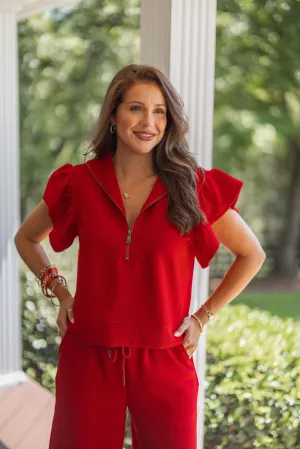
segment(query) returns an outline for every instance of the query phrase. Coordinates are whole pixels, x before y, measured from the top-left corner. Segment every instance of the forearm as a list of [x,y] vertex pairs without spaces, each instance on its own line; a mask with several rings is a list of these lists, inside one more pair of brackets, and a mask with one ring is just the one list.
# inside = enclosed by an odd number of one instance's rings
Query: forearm
[[[260,269],[264,262],[266,256],[259,254],[253,254],[255,255],[243,256],[237,256],[231,265],[219,286],[215,290],[205,303],[208,309],[214,314],[216,314],[224,307],[240,294],[254,277]],[[209,319],[203,309],[199,309],[196,313],[205,326]]]
[[[15,240],[15,245],[18,252],[20,256],[29,269],[36,275],[44,268],[50,265],[50,262],[41,244],[28,239],[22,235],[16,235]],[[55,294],[60,301],[62,300],[70,294],[66,288],[62,284],[55,287]],[[58,281],[58,279],[54,279],[50,284],[50,288],[54,286]]]

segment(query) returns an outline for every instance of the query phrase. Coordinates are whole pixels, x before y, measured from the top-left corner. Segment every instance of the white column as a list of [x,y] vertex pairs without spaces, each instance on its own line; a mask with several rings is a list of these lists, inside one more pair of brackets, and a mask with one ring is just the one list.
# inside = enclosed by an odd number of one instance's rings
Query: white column
[[18,379],[23,378],[21,370],[21,324],[19,276],[19,260],[14,244],[14,236],[19,226],[19,147],[18,98],[18,61],[16,8],[16,4],[13,0],[8,1],[0,0],[0,59],[1,63],[0,74],[0,387],[18,381]]
[[[178,91],[183,99],[190,126],[189,141],[190,151],[197,154],[197,160],[199,164],[207,169],[211,168],[212,160],[213,114],[214,88],[215,46],[216,22],[216,0],[141,0],[141,63],[155,65],[167,75]],[[204,400],[205,358],[205,343],[206,333],[200,338],[200,344],[195,359],[200,384],[198,414],[198,449],[203,449]],[[209,269],[201,270],[196,262],[194,276],[191,311],[196,311],[208,296]]]

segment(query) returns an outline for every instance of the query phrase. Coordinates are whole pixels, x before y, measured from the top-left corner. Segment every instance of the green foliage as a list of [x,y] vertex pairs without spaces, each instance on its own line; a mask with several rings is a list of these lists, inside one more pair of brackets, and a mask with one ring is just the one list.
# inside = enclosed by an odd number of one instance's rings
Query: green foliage
[[[216,138],[226,135],[230,136],[234,145],[230,148],[243,166],[246,160],[256,162],[256,157],[265,153],[283,155],[286,150],[285,146],[280,145],[276,138],[293,139],[300,144],[300,136],[298,124],[300,111],[299,94],[299,79],[298,38],[300,31],[300,13],[299,2],[293,1],[284,3],[279,0],[271,0],[267,2],[256,0],[219,0],[218,5],[216,71]],[[263,142],[255,141],[255,135],[261,124],[265,127],[265,138]],[[240,143],[247,146],[242,153]],[[273,137],[268,133],[268,129],[274,132]],[[219,117],[219,112],[223,114],[223,118]],[[251,142],[259,146],[250,146]]]
[[295,323],[292,319],[284,320],[277,317],[272,317],[269,313],[251,309],[243,305],[231,305],[222,310],[215,321],[209,328],[207,343],[206,399],[205,415],[206,449],[243,449],[256,447],[262,449],[300,449],[300,366],[299,362],[300,352],[300,342]]
[[[230,172],[245,181],[242,198],[241,209],[244,218],[256,233],[262,243],[271,242],[277,245],[285,245],[278,240],[283,229],[299,228],[299,224],[288,221],[289,206],[288,199],[292,194],[292,180],[296,154],[300,152],[300,133],[298,124],[300,119],[300,77],[299,43],[300,23],[300,9],[298,0],[285,1],[277,0],[218,0],[215,79],[214,165]],[[299,234],[295,237],[294,248],[299,244]],[[280,247],[278,254],[284,254]]]

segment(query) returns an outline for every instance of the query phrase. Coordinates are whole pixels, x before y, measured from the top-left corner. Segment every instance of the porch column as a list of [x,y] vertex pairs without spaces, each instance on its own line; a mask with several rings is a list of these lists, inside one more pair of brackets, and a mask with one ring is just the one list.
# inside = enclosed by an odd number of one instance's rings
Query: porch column
[[21,322],[19,276],[19,260],[14,244],[14,236],[19,226],[19,136],[18,107],[18,67],[17,28],[16,11],[17,3],[13,0],[8,1],[0,0],[0,58],[1,62],[0,77],[0,203],[0,387],[26,379],[21,369]]
[[[141,0],[141,44],[140,63],[157,66],[167,75],[178,91],[183,99],[190,126],[188,140],[191,152],[195,153],[199,165],[207,169],[211,169],[212,163],[213,110],[214,92],[215,40],[216,28],[216,0]],[[204,429],[204,390],[206,350],[205,345],[206,331],[201,337],[195,360],[200,384],[198,412],[198,449],[203,449]],[[202,270],[196,262],[195,265],[191,311],[196,311],[208,297],[209,269]]]

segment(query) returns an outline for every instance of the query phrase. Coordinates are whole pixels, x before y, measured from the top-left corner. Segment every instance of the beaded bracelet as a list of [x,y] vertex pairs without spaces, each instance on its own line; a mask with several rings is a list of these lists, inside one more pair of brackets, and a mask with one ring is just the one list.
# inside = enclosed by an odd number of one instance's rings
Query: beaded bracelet
[[36,280],[39,284],[43,274],[50,268],[55,268],[55,266],[56,265],[52,264],[48,266],[47,266],[41,270],[40,271],[36,276],[35,280]]
[[54,271],[56,272],[52,272],[46,275],[41,283],[41,287],[44,291],[50,283],[54,278],[58,276],[58,271]]
[[52,281],[52,280],[57,279],[61,280],[60,284],[64,284],[67,290],[68,288],[67,283],[65,278],[61,275],[57,275],[59,274],[51,276],[50,276],[47,282],[43,287],[42,289],[45,296],[49,298],[57,297],[55,296],[57,295],[53,295],[52,292],[48,293],[48,289],[49,290],[51,291],[49,286]]
[[40,285],[43,291],[47,283],[49,278],[50,277],[58,274],[58,270],[53,265],[48,267],[47,266],[47,270],[44,269],[38,274],[37,281],[39,285],[39,287]]
[[[52,295],[54,291],[54,290],[59,284],[63,284],[63,282],[59,282],[55,283],[53,287],[51,289]],[[54,306],[58,307],[60,306],[60,302],[59,304],[55,304],[52,299],[51,297],[51,301]],[[53,298],[55,296],[54,294]],[[66,288],[68,289],[67,286]]]
[[[50,298],[53,305],[59,307],[60,304],[55,304],[52,299],[56,297],[54,293],[54,289],[56,288],[58,284],[63,284],[68,291],[68,287],[67,282],[64,276],[58,274],[58,269],[52,264],[42,269],[37,275],[36,279],[38,283],[41,287],[43,293],[46,297]],[[54,279],[58,279],[59,281],[55,283],[53,287],[50,288],[50,284]]]

